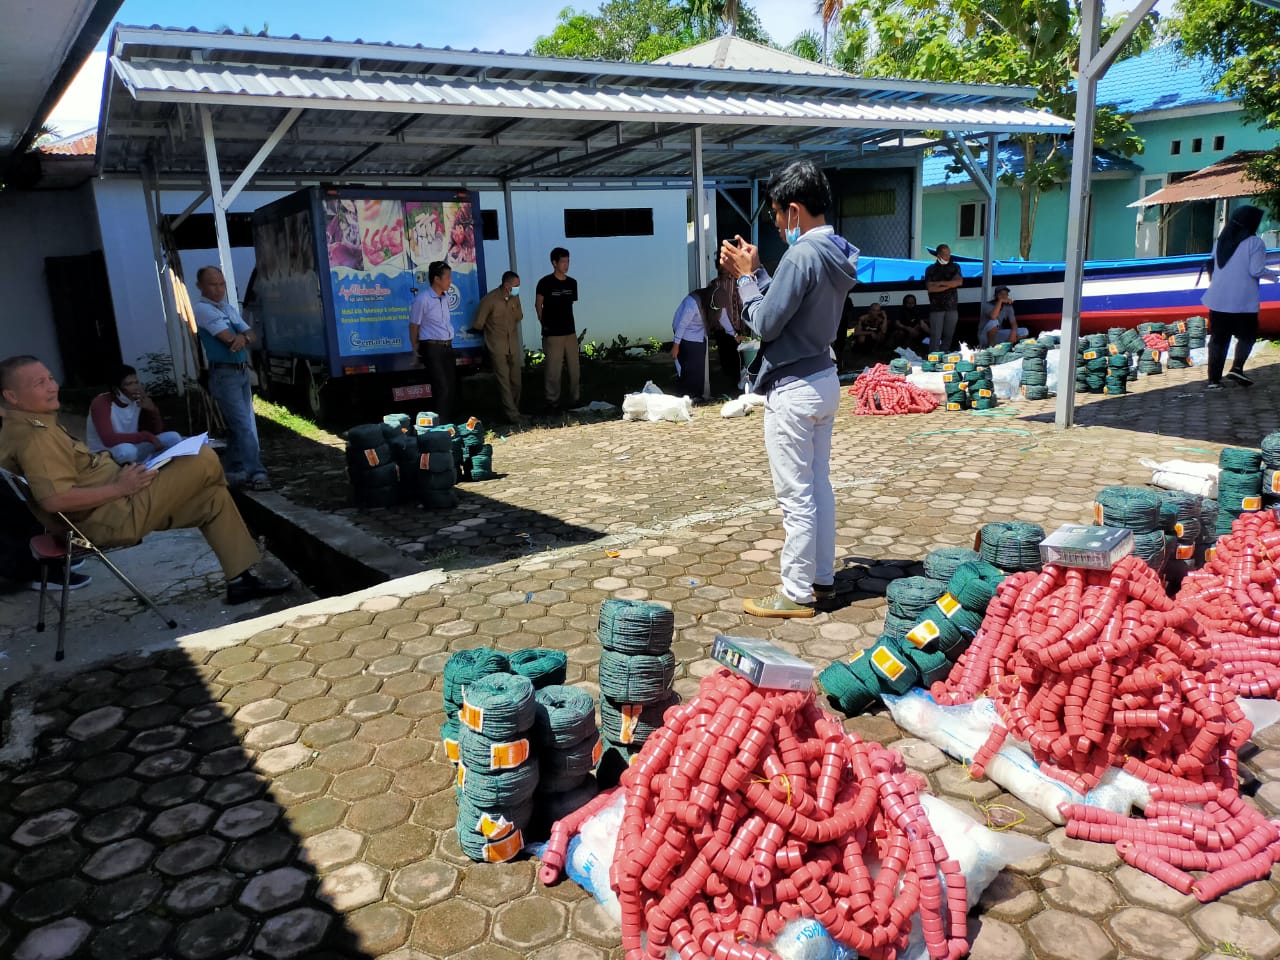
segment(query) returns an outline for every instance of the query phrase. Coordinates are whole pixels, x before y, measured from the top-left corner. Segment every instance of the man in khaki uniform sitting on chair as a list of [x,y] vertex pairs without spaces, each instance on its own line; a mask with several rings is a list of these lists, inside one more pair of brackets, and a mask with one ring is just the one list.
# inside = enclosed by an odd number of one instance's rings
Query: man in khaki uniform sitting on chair
[[100,547],[133,545],[153,531],[175,528],[198,527],[214,551],[227,579],[227,602],[234,604],[281,593],[291,588],[288,580],[261,580],[250,569],[261,557],[228,491],[222,467],[215,453],[206,446],[198,455],[175,458],[160,470],[148,470],[141,464],[119,467],[107,453],[92,454],[58,424],[59,388],[50,371],[34,356],[16,356],[0,361],[0,395],[7,410],[0,436],[0,466],[25,477],[30,486],[38,518],[53,530],[61,526],[55,514],[63,513]]

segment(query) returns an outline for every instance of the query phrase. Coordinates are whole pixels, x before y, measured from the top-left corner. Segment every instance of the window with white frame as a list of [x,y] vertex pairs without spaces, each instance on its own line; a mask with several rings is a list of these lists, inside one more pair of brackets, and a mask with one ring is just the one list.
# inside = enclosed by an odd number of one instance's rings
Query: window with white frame
[[959,221],[956,235],[958,239],[973,239],[985,236],[985,224],[987,213],[987,201],[973,201],[959,204]]

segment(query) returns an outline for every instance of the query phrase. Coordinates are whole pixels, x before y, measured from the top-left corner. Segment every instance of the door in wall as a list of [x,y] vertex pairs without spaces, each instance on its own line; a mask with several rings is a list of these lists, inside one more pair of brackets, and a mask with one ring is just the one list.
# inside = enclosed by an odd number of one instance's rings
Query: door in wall
[[122,359],[105,262],[101,250],[82,255],[45,258],[45,273],[64,372],[64,384],[73,387],[106,387]]

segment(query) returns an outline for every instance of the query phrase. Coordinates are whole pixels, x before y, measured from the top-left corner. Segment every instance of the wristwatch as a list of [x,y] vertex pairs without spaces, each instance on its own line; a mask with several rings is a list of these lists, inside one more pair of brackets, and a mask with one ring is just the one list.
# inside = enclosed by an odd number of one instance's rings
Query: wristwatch
[[755,277],[754,273],[746,273],[737,277],[736,283],[740,286],[746,281],[755,281]]

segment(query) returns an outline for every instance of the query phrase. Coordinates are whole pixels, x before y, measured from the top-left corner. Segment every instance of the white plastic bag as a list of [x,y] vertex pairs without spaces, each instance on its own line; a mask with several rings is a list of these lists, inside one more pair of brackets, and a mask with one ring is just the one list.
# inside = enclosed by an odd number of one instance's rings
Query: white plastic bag
[[[1026,745],[1010,736],[985,768],[987,778],[1000,785],[1058,826],[1065,822],[1060,807],[1065,804],[1086,804],[1126,815],[1133,806],[1144,808],[1150,796],[1149,787],[1138,778],[1113,767],[1104,775],[1098,787],[1083,796],[1060,781],[1042,773]],[[913,735],[932,743],[954,758],[969,762],[999,721],[992,700],[982,697],[970,704],[947,707],[938,705],[926,691],[916,689],[900,697],[886,694],[883,698],[898,726]]]
[[942,373],[936,372],[914,372],[906,376],[907,382],[927,392],[940,400],[945,399],[946,393]]
[[692,420],[692,401],[687,397],[677,397],[666,395],[649,380],[640,393],[627,394],[623,401],[623,420],[646,420],[652,422],[666,420],[675,422]]
[[608,915],[620,926],[621,920],[621,906],[610,884],[609,876],[625,806],[625,796],[619,791],[617,798],[608,806],[584,822],[578,834],[571,840],[566,860],[566,871],[571,879],[593,895]]
[[1049,350],[1046,356],[1046,388],[1051,393],[1056,393],[1059,379],[1059,370],[1060,352],[1057,348]]
[[993,366],[991,368],[995,392],[998,399],[1007,400],[1013,399],[1019,395],[1021,387],[1022,375],[1022,357]]
[[769,948],[783,960],[857,960],[858,955],[855,951],[833,939],[827,931],[816,919],[799,919],[790,922],[786,925],[772,944],[768,944]]
[[895,352],[898,356],[907,360],[914,366],[918,366],[923,362],[923,358],[921,357],[908,347],[899,346],[895,348]]
[[1180,491],[1212,499],[1217,497],[1220,468],[1217,464],[1178,460],[1159,462],[1146,458],[1140,458],[1139,463],[1153,472],[1152,483],[1161,488]]
[[1207,366],[1208,360],[1208,347],[1201,347],[1199,348],[1194,348],[1189,351],[1189,361],[1193,367]]
[[727,402],[722,406],[720,414],[723,418],[734,418],[748,415],[753,409],[764,405],[765,398],[761,395],[750,393],[744,393],[739,397]]

